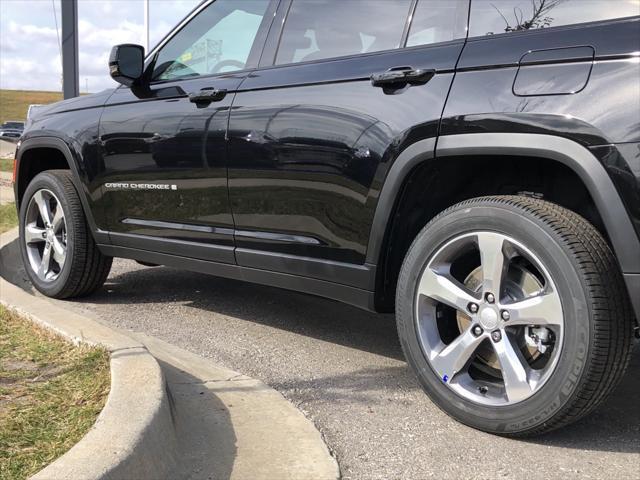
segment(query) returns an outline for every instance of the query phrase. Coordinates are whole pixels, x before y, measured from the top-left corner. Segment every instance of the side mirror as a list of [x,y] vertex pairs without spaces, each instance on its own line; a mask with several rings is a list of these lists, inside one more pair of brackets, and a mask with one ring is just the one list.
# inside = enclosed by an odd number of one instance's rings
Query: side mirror
[[137,85],[142,80],[144,65],[144,49],[142,46],[133,44],[121,44],[112,48],[109,60],[109,68],[111,77],[117,82],[126,86],[130,86]]

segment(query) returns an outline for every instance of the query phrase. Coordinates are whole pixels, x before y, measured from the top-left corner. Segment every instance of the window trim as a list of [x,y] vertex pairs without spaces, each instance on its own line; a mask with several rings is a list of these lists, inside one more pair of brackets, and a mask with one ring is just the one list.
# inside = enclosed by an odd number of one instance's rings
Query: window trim
[[[254,70],[258,67],[259,62],[268,40],[268,35],[274,21],[277,16],[281,5],[285,0],[267,0],[269,3],[265,12],[265,18],[271,17],[271,21],[263,21],[259,27],[250,50],[246,65],[243,69],[230,72],[221,72],[203,75],[179,77],[171,79],[155,80],[149,82],[149,86],[193,80],[219,77],[225,75],[231,75],[248,73]],[[145,75],[152,73],[147,70],[154,66],[156,57],[160,50],[192,20],[197,15],[217,0],[204,0],[188,14],[166,35],[160,41],[146,56],[144,62],[144,69]],[[259,41],[262,41],[262,47],[257,47]]]
[[405,48],[408,40],[413,20],[418,4],[418,0],[412,0],[412,4],[410,5],[408,18],[406,20],[400,43],[400,48]]
[[[339,61],[346,61],[364,57],[374,56],[388,54],[400,51],[409,50],[415,50],[435,48],[451,45],[460,44],[464,44],[466,40],[462,38],[422,45],[416,45],[408,47],[401,47],[393,49],[381,50],[373,52],[368,52],[338,57],[333,57],[302,62],[297,62],[282,64],[263,65],[253,69],[260,72],[278,69],[329,63]],[[450,73],[454,70],[437,71],[438,74],[443,73]],[[363,77],[352,80],[366,80],[369,78]],[[243,91],[241,87],[238,91]],[[237,72],[228,72],[231,74]]]
[[571,29],[607,24],[614,22],[627,21],[631,19],[640,19],[640,15],[635,15],[623,17],[610,18],[599,20],[595,20],[587,22],[583,22],[559,25],[541,28],[508,32],[504,32],[489,34],[470,36],[472,20],[472,5],[475,0],[470,0],[469,5],[469,12],[467,24],[467,41],[474,41],[485,40],[493,38],[505,38],[513,36],[518,36],[537,33],[540,34],[550,31],[560,31],[564,29]]
[[464,36],[463,36],[442,42],[436,42],[425,44],[407,46],[412,25],[413,25],[413,18],[417,10],[417,7],[419,3],[426,0],[416,0],[416,4],[412,13],[412,17],[409,25],[406,32],[406,37],[403,44],[403,48],[426,47],[432,45],[436,45],[451,42],[449,41],[461,40],[466,42],[469,37],[470,16],[471,8],[471,4],[473,0],[453,0],[462,3],[463,1],[466,2],[466,6],[467,8],[465,24]]

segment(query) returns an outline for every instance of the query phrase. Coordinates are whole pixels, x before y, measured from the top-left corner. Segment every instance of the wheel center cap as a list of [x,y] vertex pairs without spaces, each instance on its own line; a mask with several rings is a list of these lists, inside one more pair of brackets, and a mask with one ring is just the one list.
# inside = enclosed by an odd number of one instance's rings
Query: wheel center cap
[[495,329],[498,325],[498,313],[494,308],[490,307],[484,307],[480,313],[479,319],[480,323],[485,330],[491,330]]

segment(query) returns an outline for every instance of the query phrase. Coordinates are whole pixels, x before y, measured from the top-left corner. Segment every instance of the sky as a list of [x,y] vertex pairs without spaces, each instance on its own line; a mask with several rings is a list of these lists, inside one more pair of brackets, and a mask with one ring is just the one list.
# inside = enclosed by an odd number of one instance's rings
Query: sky
[[[61,81],[61,60],[56,22],[61,29],[60,0],[0,0],[0,89],[15,89],[61,91]],[[117,85],[109,76],[107,62],[112,45],[123,43],[144,44],[144,0],[78,0],[79,34],[79,62],[81,91],[96,92]],[[149,14],[150,20],[150,45],[154,45],[175,25],[198,4],[201,0],[150,0]]]
[[[58,35],[61,24],[60,0],[0,0],[0,88],[61,91],[61,60]],[[79,16],[79,63],[81,92],[96,92],[117,85],[108,75],[107,63],[111,47],[120,43],[131,43],[144,44],[144,0],[78,0]],[[201,0],[150,0],[150,43],[153,47],[164,35],[198,4]],[[639,5],[640,0],[609,0],[612,8],[625,6],[628,13],[628,4]]]

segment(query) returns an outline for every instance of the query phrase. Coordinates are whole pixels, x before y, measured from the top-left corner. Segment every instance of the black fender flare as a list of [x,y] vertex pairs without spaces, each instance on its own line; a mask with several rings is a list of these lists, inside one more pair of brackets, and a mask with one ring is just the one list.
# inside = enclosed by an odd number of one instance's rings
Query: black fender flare
[[73,154],[70,148],[64,140],[58,137],[46,136],[41,137],[34,137],[23,140],[20,144],[17,155],[18,169],[15,188],[16,204],[19,208],[18,186],[20,170],[22,170],[21,162],[23,154],[30,150],[38,148],[48,148],[58,150],[64,157],[72,173],[72,180],[77,191],[92,234],[97,243],[110,243],[109,237],[107,233],[97,228],[93,213],[89,205],[86,189],[82,183],[79,170]]
[[477,155],[507,155],[545,158],[557,161],[572,169],[580,178],[592,197],[601,216],[623,273],[640,273],[640,242],[620,197],[611,179],[598,159],[585,147],[569,139],[552,135],[519,133],[475,133],[444,136],[439,137],[437,142],[433,139],[420,140],[401,152],[389,171],[379,197],[367,250],[366,262],[378,265],[386,231],[392,216],[397,197],[406,177],[416,165],[431,159],[454,156]]

